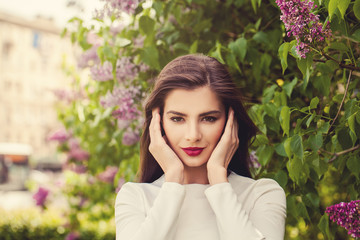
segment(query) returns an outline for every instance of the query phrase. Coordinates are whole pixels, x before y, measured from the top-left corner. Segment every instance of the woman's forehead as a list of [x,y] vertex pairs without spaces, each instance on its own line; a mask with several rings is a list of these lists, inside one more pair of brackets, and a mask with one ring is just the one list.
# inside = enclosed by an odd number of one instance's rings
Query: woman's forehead
[[223,111],[224,109],[223,104],[215,92],[208,86],[203,86],[205,87],[201,87],[189,90],[187,89],[175,89],[170,92],[165,99],[164,106],[164,111],[172,110],[175,111],[182,111],[186,112],[195,111],[195,112],[204,111],[216,110]]

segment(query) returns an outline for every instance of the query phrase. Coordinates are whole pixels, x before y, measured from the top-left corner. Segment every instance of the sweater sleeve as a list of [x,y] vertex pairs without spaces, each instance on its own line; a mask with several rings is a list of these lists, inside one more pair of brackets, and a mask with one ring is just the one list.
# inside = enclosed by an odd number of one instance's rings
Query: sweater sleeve
[[142,189],[138,185],[137,183],[127,183],[122,187],[117,196],[115,206],[116,239],[117,240],[141,240],[145,239],[150,240],[167,240],[172,238],[177,220],[185,194],[185,187],[179,184],[170,182],[165,182],[162,186],[157,197],[155,199],[153,204],[147,212],[145,212],[145,195]]
[[284,239],[285,222],[286,214],[286,198],[283,190],[274,180],[259,181],[259,183],[252,192],[254,199],[250,199],[254,202],[254,205],[250,212],[246,212],[243,208],[242,203],[238,201],[238,197],[232,187],[230,183],[222,183],[212,186],[205,191],[206,196],[216,216],[221,240],[235,240],[239,239],[260,240],[264,239],[269,240],[280,240]]

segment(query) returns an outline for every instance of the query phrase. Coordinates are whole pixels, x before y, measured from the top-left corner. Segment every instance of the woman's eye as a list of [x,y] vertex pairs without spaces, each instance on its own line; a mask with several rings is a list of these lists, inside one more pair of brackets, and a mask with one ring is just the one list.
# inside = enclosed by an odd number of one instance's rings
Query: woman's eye
[[183,121],[183,118],[181,117],[171,117],[170,119],[174,122],[179,122]]
[[218,119],[216,117],[208,116],[207,116],[203,118],[203,121],[210,122],[214,122]]

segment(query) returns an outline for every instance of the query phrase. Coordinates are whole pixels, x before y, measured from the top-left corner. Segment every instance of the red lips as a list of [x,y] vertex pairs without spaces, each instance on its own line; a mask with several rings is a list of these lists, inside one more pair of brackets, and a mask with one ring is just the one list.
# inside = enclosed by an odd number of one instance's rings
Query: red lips
[[200,154],[202,153],[200,152],[202,152],[204,148],[194,147],[191,147],[187,148],[182,148],[182,149],[187,155],[192,156],[196,156]]

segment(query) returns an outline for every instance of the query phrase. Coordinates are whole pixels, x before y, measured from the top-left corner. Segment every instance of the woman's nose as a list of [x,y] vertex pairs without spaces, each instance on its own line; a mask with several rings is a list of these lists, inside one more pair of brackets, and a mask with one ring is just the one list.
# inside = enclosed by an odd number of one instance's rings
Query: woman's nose
[[189,122],[187,128],[185,135],[186,140],[191,142],[195,142],[200,140],[202,136],[199,125],[197,122]]

